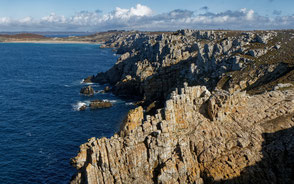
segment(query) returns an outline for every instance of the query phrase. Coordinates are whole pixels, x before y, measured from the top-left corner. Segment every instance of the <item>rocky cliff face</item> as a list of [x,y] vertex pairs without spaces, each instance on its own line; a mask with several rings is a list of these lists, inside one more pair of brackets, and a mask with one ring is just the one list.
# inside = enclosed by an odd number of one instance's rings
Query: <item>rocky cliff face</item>
[[[291,161],[293,154],[293,136],[288,138],[288,144],[269,142],[270,147],[262,147],[264,140],[263,133],[271,133],[294,126],[294,110],[293,91],[273,91],[261,95],[249,96],[242,92],[237,92],[231,95],[225,91],[217,91],[212,94],[203,86],[186,87],[173,92],[163,108],[158,110],[156,114],[152,116],[146,115],[141,106],[129,112],[120,132],[109,139],[104,138],[100,139],[93,138],[87,143],[81,146],[81,151],[72,161],[79,171],[72,183],[153,183],[202,183],[206,181],[217,181],[233,179],[241,176],[246,168],[260,162],[267,162],[266,168],[256,166],[255,171],[261,170],[261,173],[249,173],[243,178],[238,178],[238,182],[245,183],[254,180],[258,183],[276,183],[281,180],[285,181],[291,181],[291,174],[294,170],[293,165],[285,165],[284,160]],[[274,149],[274,154],[283,154],[282,158],[268,157],[264,152],[268,149]],[[279,161],[282,166],[277,174],[275,163]],[[281,179],[278,174],[283,174],[288,177]],[[287,152],[292,154],[288,156]]]
[[[122,54],[118,61],[110,70],[105,73],[100,73],[92,80],[101,83],[109,83],[114,85],[114,93],[123,96],[137,96],[147,101],[162,100],[166,98],[171,91],[178,87],[183,87],[183,81],[187,82],[191,85],[205,85],[209,90],[213,90],[217,85],[218,81],[226,75],[231,76],[234,71],[240,71],[256,63],[258,59],[265,55],[270,54],[279,50],[281,44],[276,37],[284,34],[276,32],[243,32],[209,31],[202,31],[182,30],[175,33],[167,33],[156,35],[145,34],[123,35],[116,35],[102,47],[116,47],[118,53]],[[225,81],[231,82],[229,88],[237,90],[237,82]],[[260,78],[256,77],[250,84],[252,84]],[[288,72],[287,68],[282,71]],[[246,88],[249,86],[241,86]],[[268,66],[273,68],[275,66]]]
[[[281,43],[291,32],[241,32],[181,30],[175,33],[153,34],[116,35],[102,47],[115,47],[118,53],[122,54],[117,63],[107,72],[98,74],[89,79],[96,82],[113,84],[115,94],[137,96],[144,100],[146,107],[139,107],[129,112],[121,126],[121,130],[111,138],[91,138],[88,143],[81,145],[79,154],[71,161],[78,171],[70,183],[216,183],[220,182],[243,183],[293,183],[294,133],[293,129],[294,120],[293,62],[288,55],[279,56],[279,52],[286,52],[288,48]],[[151,105],[159,102],[159,106],[152,106],[152,113],[148,110]],[[288,83],[281,85],[274,87],[279,82]]]

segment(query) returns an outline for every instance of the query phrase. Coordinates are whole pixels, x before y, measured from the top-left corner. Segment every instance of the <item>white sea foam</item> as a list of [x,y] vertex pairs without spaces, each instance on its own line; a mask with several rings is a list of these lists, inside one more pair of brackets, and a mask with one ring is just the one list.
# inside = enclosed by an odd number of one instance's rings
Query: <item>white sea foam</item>
[[78,103],[71,105],[73,106],[73,110],[78,111],[79,111],[82,106],[87,105],[87,103],[86,102],[82,102],[81,101],[77,102]]
[[94,92],[96,93],[95,94],[99,93],[103,93],[105,91],[103,90],[99,90]]
[[81,84],[90,85],[96,84],[91,82],[88,82],[84,83]]
[[116,103],[119,101],[115,100],[111,100],[105,99],[101,101],[105,102]]
[[90,104],[90,100],[87,100],[82,103],[85,103],[88,107]]
[[129,102],[125,103],[125,105],[132,106],[134,105],[134,102]]
[[80,82],[80,84],[88,85],[92,85],[97,83],[89,82],[84,82],[84,80],[83,78]]

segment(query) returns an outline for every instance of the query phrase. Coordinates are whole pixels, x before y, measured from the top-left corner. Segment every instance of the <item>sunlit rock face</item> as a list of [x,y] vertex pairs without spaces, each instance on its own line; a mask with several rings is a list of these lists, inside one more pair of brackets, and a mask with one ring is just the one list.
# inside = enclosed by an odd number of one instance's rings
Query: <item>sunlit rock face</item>
[[[115,36],[102,47],[114,47],[121,56],[113,67],[105,73],[100,73],[93,77],[92,81],[103,83],[110,83],[115,94],[127,97],[137,97],[144,102],[144,106],[139,106],[129,112],[121,126],[121,130],[111,138],[91,138],[88,143],[81,145],[79,154],[72,160],[72,164],[77,168],[78,172],[72,179],[71,183],[212,183],[216,182],[249,183],[284,183],[293,182],[292,173],[293,169],[294,141],[294,104],[293,99],[294,91],[291,84],[293,80],[293,62],[282,62],[280,53],[284,47],[277,48],[276,44],[287,37],[288,32],[261,31],[257,32],[180,30],[174,33],[146,34],[141,33],[132,35]],[[151,106],[155,109],[151,114],[146,106],[159,103],[162,105]]]

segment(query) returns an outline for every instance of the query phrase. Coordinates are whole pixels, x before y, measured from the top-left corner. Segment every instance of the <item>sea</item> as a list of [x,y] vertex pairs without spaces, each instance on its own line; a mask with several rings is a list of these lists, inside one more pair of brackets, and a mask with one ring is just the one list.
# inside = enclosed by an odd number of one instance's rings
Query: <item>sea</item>
[[[82,78],[107,70],[116,62],[117,58],[111,49],[101,49],[97,44],[49,44],[27,43],[0,43],[0,184],[39,183],[50,184],[69,183],[72,176],[77,170],[70,165],[70,159],[76,156],[79,150],[79,146],[92,137],[110,137],[119,130],[120,124],[127,113],[133,106],[131,102],[123,100],[110,93],[99,93],[105,86],[97,84],[82,84]],[[107,100],[113,103],[113,107],[105,109],[80,111],[78,110],[81,105],[86,104],[95,99]],[[80,95],[79,90],[86,85],[92,85],[96,92],[92,97]]]

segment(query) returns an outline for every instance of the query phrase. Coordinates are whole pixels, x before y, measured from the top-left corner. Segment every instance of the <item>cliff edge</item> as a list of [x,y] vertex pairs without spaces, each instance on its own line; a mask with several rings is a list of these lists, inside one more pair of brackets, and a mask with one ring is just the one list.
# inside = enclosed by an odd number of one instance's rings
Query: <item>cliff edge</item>
[[80,151],[76,157],[72,159],[72,164],[78,171],[70,183],[290,183],[294,181],[293,175],[294,167],[294,93],[293,54],[290,50],[294,48],[294,31],[257,31],[253,32],[180,30],[176,32],[166,33],[143,33],[115,35],[101,47],[113,47],[121,55],[116,64],[108,71],[89,78],[92,82],[109,83],[113,86],[112,90],[115,94],[127,97],[136,97],[142,101],[141,105],[129,112],[124,121],[119,132],[110,138],[92,138],[80,147]]

